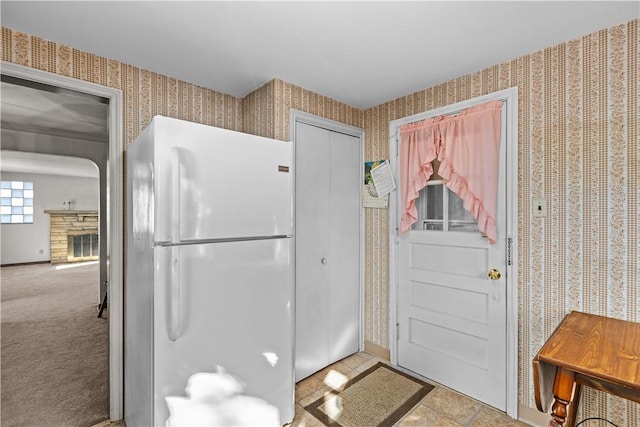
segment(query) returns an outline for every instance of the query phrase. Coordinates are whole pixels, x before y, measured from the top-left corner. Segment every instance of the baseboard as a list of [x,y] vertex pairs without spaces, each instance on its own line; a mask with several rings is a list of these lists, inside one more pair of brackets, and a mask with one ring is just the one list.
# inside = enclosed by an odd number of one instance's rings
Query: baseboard
[[37,261],[29,262],[17,263],[1,264],[0,267],[25,266],[39,264],[49,264],[51,260],[45,260],[41,261]]
[[372,354],[387,362],[390,361],[390,350],[369,341],[365,340],[365,352]]
[[519,405],[518,416],[518,420],[529,425],[537,427],[544,427],[548,425],[551,418],[549,414],[546,414],[539,411],[537,409],[522,405]]

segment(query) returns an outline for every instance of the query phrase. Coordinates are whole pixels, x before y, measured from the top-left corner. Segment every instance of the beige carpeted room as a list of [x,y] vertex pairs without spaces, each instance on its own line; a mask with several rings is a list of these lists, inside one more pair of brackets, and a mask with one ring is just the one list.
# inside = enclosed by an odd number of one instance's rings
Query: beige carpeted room
[[71,426],[92,425],[108,418],[108,309],[98,318],[96,305],[99,286],[99,264],[94,261],[86,263],[53,265],[47,263],[4,267],[1,272],[2,288],[2,353],[1,372],[3,389],[12,392],[2,394],[1,425],[6,426]]

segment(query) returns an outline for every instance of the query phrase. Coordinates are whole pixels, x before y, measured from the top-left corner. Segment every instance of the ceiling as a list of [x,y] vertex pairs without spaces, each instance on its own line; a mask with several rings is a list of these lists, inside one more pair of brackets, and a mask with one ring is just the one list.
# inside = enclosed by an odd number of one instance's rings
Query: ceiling
[[0,88],[2,96],[0,102],[0,123],[3,129],[77,139],[108,143],[108,100],[95,96],[60,88],[55,88],[48,85],[38,84],[3,76]]
[[[14,131],[104,143],[108,143],[108,101],[102,98],[69,90],[31,82],[27,82],[7,76],[2,76],[0,106],[0,123],[3,132]],[[96,178],[98,174],[97,166],[87,159],[27,152],[1,150],[0,155],[0,171],[5,172],[12,172]]]
[[359,108],[367,108],[538,50],[640,17],[640,1],[500,1],[496,2],[426,1],[324,1],[320,2],[228,1],[3,1],[1,5],[1,25],[238,97],[242,97],[276,77]]

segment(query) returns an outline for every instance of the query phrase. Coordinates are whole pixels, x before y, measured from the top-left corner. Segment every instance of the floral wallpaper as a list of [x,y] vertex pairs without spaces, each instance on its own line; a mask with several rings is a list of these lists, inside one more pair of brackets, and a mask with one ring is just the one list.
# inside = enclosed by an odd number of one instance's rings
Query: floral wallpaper
[[[121,89],[124,96],[124,141],[129,144],[155,113],[279,139],[289,139],[289,112],[292,108],[365,129],[365,161],[388,157],[388,125],[390,121],[517,85],[519,94],[519,202],[518,230],[519,264],[519,404],[534,408],[531,359],[567,312],[577,310],[640,322],[638,248],[640,197],[639,90],[640,42],[638,19],[463,76],[363,111],[275,78],[242,99],[240,99],[2,27],[2,60]],[[365,208],[365,341],[383,349],[389,349],[389,309],[388,210]],[[639,405],[588,388],[584,389],[579,418],[599,416],[629,427],[640,426]],[[547,198],[547,218],[532,218],[531,198]]]

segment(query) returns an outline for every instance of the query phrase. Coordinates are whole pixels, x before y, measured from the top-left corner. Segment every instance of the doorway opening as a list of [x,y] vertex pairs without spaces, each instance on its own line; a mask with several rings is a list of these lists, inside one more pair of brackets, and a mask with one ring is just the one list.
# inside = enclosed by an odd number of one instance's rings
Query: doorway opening
[[[3,149],[20,152],[81,157],[92,160],[100,171],[100,219],[98,228],[100,285],[100,297],[108,295],[109,317],[108,321],[109,361],[108,371],[109,417],[112,421],[122,419],[123,362],[122,351],[122,332],[123,246],[123,189],[122,155],[123,151],[122,128],[122,91],[78,80],[2,61],[2,83],[19,84],[34,90],[49,89],[50,93],[74,97],[80,104],[91,98],[97,101],[91,105],[97,109],[106,107],[105,141],[68,134],[58,135],[52,140],[39,130],[24,140],[25,129],[9,129],[8,117],[2,114]],[[82,123],[87,126],[82,131],[96,131],[92,124]],[[71,122],[62,128],[77,130]],[[74,112],[81,113],[77,105]],[[3,89],[3,105],[6,99]],[[64,145],[63,140],[69,141]]]
[[81,252],[76,251],[77,244],[68,246],[70,236],[83,236],[89,233],[98,236],[100,187],[97,165],[86,159],[2,150],[2,197],[2,203],[11,202],[9,210],[3,203],[2,230],[2,384],[5,391],[2,395],[2,425],[93,425],[109,417],[109,349],[108,310],[105,316],[98,316],[100,293],[99,245],[88,248],[94,257],[84,257],[83,237],[79,240]]

